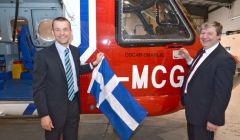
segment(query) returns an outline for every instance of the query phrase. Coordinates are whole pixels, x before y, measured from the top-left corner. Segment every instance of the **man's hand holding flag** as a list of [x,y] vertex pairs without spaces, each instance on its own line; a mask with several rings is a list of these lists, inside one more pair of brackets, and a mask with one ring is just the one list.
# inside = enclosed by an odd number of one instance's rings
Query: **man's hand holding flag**
[[92,79],[89,86],[88,91],[90,93],[94,96],[97,104],[97,106],[107,118],[121,138],[122,139],[127,139],[131,136],[134,131],[140,124],[144,119],[146,117],[147,113],[138,103],[131,95],[119,80],[110,67],[108,63],[104,57],[103,58],[102,60],[94,70],[92,75]]

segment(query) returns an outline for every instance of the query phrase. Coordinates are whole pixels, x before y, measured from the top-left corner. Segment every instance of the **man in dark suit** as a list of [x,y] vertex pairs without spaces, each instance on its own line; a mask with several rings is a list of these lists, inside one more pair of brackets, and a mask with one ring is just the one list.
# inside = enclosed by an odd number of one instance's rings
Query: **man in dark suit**
[[235,72],[236,65],[234,60],[231,56],[223,47],[219,42],[222,30],[222,25],[216,21],[211,23],[205,23],[201,26],[200,37],[200,41],[203,47],[198,53],[194,59],[190,56],[186,49],[181,49],[179,53],[181,55],[185,58],[188,64],[190,65],[188,73],[184,80],[184,83],[182,87],[182,103],[185,108],[186,117],[187,123],[187,128],[189,140],[214,140],[214,132],[216,132],[219,126],[224,125],[225,121],[225,111],[228,105],[230,99],[233,82],[233,76]]
[[75,47],[70,44],[72,34],[71,25],[67,19],[63,17],[59,17],[54,19],[52,25],[53,32],[56,41],[49,47],[40,51],[38,51],[34,60],[33,81],[33,100],[36,105],[38,113],[41,118],[41,125],[45,132],[45,136],[46,140],[59,140],[61,136],[65,140],[77,140],[78,136],[78,128],[80,117],[79,90],[79,74],[89,72],[100,62],[103,55],[103,53],[98,53],[95,61],[89,64],[84,65],[80,65],[80,57],[79,50]]

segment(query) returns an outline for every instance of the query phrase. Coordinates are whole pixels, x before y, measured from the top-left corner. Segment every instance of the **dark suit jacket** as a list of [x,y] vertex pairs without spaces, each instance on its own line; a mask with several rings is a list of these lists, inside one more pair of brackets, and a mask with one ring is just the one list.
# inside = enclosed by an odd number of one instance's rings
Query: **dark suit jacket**
[[188,85],[188,91],[186,95],[182,94],[184,101],[185,107],[186,115],[187,122],[196,125],[206,125],[207,121],[219,126],[224,125],[225,119],[225,111],[229,102],[231,94],[233,83],[233,76],[235,72],[236,65],[234,60],[228,52],[223,48],[220,43],[217,48],[208,56],[198,68],[195,72]]
[[[40,117],[47,116],[45,115],[50,115],[54,125],[54,127],[58,127],[63,126],[66,118],[68,107],[67,105],[68,101],[67,92],[68,90],[66,77],[64,67],[61,60],[56,47],[54,42],[54,44],[47,48],[37,52],[34,60],[33,81],[33,99]],[[90,65],[80,65],[80,58],[79,51],[76,47],[69,45],[72,54],[75,65],[77,76],[78,88],[79,86],[79,74],[91,71]],[[79,95],[77,92],[75,96],[78,98],[78,104],[79,102]],[[79,112],[79,107],[75,110]],[[79,114],[78,117],[79,119]]]

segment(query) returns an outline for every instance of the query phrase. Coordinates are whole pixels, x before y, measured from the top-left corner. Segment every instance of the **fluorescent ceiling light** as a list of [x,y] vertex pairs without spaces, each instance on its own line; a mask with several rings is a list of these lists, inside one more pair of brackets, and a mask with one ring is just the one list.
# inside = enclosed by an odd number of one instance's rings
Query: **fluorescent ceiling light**
[[231,20],[236,20],[234,19],[240,18],[240,16],[234,16],[236,17],[232,17]]

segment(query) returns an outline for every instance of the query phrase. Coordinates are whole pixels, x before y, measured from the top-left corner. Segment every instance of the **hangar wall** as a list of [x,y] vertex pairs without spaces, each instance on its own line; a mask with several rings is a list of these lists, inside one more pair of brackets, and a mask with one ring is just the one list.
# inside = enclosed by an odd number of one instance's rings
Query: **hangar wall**
[[[239,11],[240,4],[240,0],[235,0],[231,8],[229,8],[223,7],[213,12],[208,15],[208,20],[211,21],[217,21],[223,24],[223,34],[221,38],[221,44],[228,49],[231,54],[238,60],[238,63],[240,63],[240,45],[239,47],[240,41],[240,9]],[[227,35],[226,36],[226,31],[237,31],[235,34]]]
[[240,9],[239,11],[240,4],[240,0],[235,0],[231,8],[229,8],[223,7],[213,12],[209,13],[208,18],[209,21],[218,21],[223,24],[223,34],[227,32],[225,31],[229,31],[240,30]]

